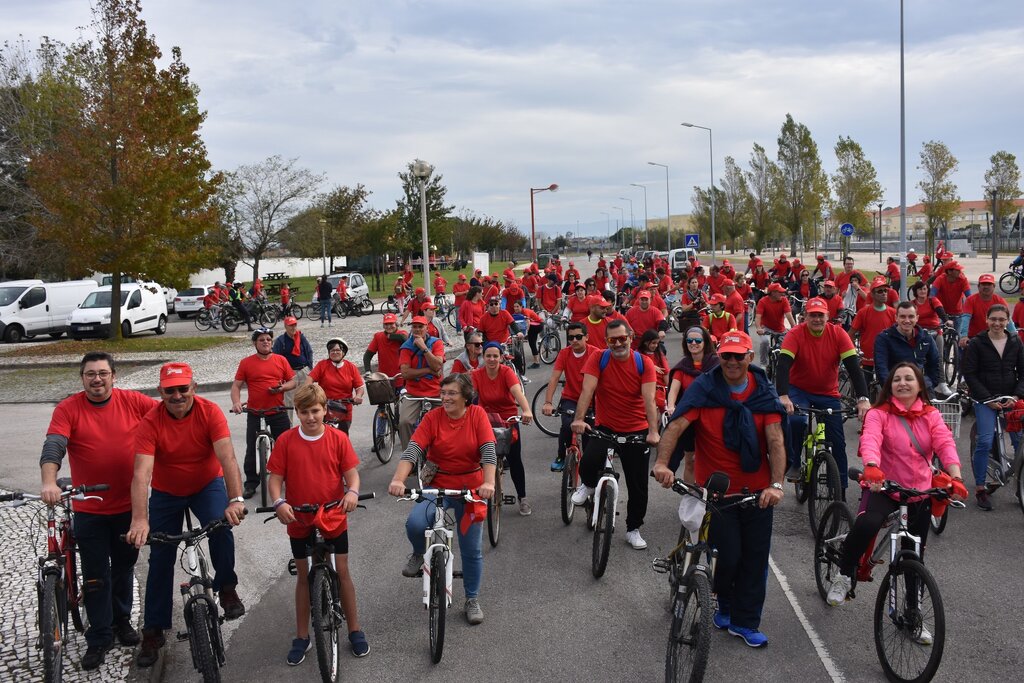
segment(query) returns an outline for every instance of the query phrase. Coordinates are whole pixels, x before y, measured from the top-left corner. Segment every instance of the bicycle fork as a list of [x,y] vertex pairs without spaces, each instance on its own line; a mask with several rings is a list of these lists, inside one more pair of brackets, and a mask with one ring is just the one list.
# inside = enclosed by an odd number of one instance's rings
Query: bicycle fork
[[612,508],[612,528],[614,528],[615,520],[617,513],[617,505],[619,489],[616,473],[605,473],[599,480],[595,488],[594,499],[595,503],[593,507],[592,515],[591,526],[596,526],[599,512],[601,507],[598,502],[602,500],[604,495],[611,495],[613,503]]
[[[451,549],[447,543],[440,542],[434,535],[440,530],[428,529],[425,533],[428,546],[424,555],[423,574],[423,602],[426,609],[430,607],[430,588],[432,559],[435,553],[442,553],[445,561],[446,608],[451,605],[453,597],[452,593],[453,579],[462,576],[462,571],[454,572],[454,562],[451,556]],[[444,536],[450,541],[449,531]]]

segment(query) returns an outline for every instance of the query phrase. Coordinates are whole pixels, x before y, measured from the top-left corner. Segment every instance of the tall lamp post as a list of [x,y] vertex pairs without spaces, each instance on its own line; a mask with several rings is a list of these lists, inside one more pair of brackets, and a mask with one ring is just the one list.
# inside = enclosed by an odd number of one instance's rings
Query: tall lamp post
[[629,202],[630,206],[630,214],[631,218],[630,223],[632,243],[635,245],[636,240],[635,233],[635,226],[633,208],[633,203],[631,199],[627,198],[620,197],[619,200]]
[[996,270],[997,249],[999,233],[998,228],[1000,224],[1000,219],[998,209],[998,192],[996,188],[992,188],[988,191],[992,198],[992,214],[993,216],[991,228],[992,250],[992,271]]
[[712,248],[712,265],[715,264],[717,247],[716,234],[716,207],[714,191],[713,151],[713,137],[711,128],[695,124],[685,122],[680,125],[692,128],[696,128],[706,130],[709,134],[709,151],[711,182],[710,188],[711,208],[711,226]]
[[900,0],[900,255],[899,259],[900,267],[900,283],[906,283],[907,267],[905,257],[907,250],[906,217],[906,154],[905,123],[905,80],[904,57],[904,2]]
[[326,275],[327,273],[326,246],[325,235],[325,231],[327,222],[325,218],[320,218],[319,221],[321,229],[322,235],[323,261],[323,274]]
[[610,213],[602,211],[601,214],[605,215],[606,219],[606,243],[607,247],[605,248],[610,248],[611,245],[610,240]]
[[429,276],[429,253],[428,231],[425,184],[433,170],[433,166],[417,158],[413,165],[413,173],[419,182],[421,214],[422,266],[424,282],[423,286],[428,300],[432,298],[431,284]]
[[647,190],[644,184],[630,183],[631,186],[642,188],[644,192],[645,226],[645,241],[647,244],[648,248],[653,248],[650,242],[649,233],[648,212],[647,199]]
[[626,248],[625,241],[625,232],[624,209],[616,206],[612,206],[611,209],[616,209],[620,211],[621,222],[619,223],[620,227],[620,238],[622,246],[621,248]]
[[537,252],[535,232],[534,201],[534,196],[538,193],[546,191],[555,192],[557,191],[559,186],[553,183],[547,187],[541,188],[530,188],[531,218],[531,242],[533,263],[537,263]]
[[881,200],[879,200],[878,205],[878,250],[879,263],[882,264],[882,213],[883,205]]
[[670,198],[669,185],[669,168],[667,165],[654,162],[646,162],[651,165],[665,168],[666,182],[666,217],[667,239],[667,251],[671,252],[672,248],[671,246],[670,205],[669,196]]

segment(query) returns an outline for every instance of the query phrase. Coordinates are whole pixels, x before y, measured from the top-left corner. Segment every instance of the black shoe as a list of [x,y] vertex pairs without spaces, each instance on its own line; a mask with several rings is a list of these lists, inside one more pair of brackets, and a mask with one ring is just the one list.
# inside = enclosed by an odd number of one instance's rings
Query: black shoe
[[89,645],[86,652],[81,661],[82,670],[95,670],[104,662],[106,653],[113,647],[113,642],[102,645]]
[[256,491],[256,486],[245,485],[243,492],[243,499],[251,499],[255,495]]
[[245,608],[236,591],[236,586],[223,586],[219,593],[219,601],[224,613],[225,620],[234,620],[245,614]]
[[133,647],[139,644],[140,640],[140,636],[138,632],[133,626],[130,619],[126,618],[117,622],[113,625],[113,630],[115,638],[122,646]]
[[801,480],[803,476],[803,472],[799,465],[794,465],[787,470],[785,474],[785,479],[790,482],[797,482]]
[[976,492],[976,503],[979,508],[984,511],[989,511],[994,510],[987,490],[981,490]]
[[144,628],[142,635],[142,645],[136,661],[137,665],[141,668],[147,668],[153,666],[159,658],[160,650],[165,645],[165,638],[163,629],[157,628]]

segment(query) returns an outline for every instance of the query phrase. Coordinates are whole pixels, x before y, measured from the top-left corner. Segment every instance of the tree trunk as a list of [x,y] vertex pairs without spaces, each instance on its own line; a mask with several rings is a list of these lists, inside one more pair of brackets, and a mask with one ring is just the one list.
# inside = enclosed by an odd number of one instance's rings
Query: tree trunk
[[253,270],[252,281],[254,282],[259,276],[259,269],[260,259],[258,256],[254,258],[253,265]]
[[120,302],[121,280],[121,272],[116,266],[111,273],[111,302],[109,339],[114,340],[121,338],[121,309]]

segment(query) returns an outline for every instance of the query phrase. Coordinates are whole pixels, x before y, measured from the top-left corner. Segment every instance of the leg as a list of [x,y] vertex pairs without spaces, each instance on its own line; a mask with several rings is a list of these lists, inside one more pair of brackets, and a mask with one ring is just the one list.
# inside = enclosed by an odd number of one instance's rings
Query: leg
[[131,545],[120,540],[120,535],[128,532],[131,520],[131,512],[127,512],[110,516],[108,520],[108,531],[111,545],[110,562],[112,615],[114,624],[131,619],[134,583],[134,568],[138,558],[139,551]]
[[522,499],[526,497],[526,490],[525,471],[522,458],[522,435],[519,431],[519,425],[513,425],[513,429],[519,432],[517,437],[510,446],[509,453],[504,457],[509,466],[510,475],[516,490],[518,499]]
[[406,521],[406,531],[407,537],[412,547],[412,552],[417,555],[423,555],[426,548],[425,531],[433,525],[435,509],[433,497],[421,500],[414,505]]
[[737,508],[730,508],[712,516],[708,542],[719,551],[712,589],[718,596],[719,611],[725,614],[731,614],[733,598],[733,587],[739,564],[741,547],[740,522]]
[[255,445],[257,434],[259,430],[259,417],[247,413],[246,418],[247,422],[246,427],[246,449],[243,467],[243,475],[245,488],[250,488],[254,489],[258,486],[260,481],[256,463],[256,456]]
[[[213,590],[219,593],[222,587],[233,587],[237,585],[238,579],[234,571],[235,561],[233,532],[229,529],[221,529],[208,536],[211,563],[214,570]],[[218,477],[211,481],[208,485],[188,499],[188,505],[199,521],[201,526],[212,520],[222,518],[228,503],[226,489],[223,477]]]
[[620,463],[623,471],[628,493],[626,527],[627,531],[637,530],[643,525],[648,503],[648,487],[650,464],[650,448],[645,444],[624,446],[620,447]]
[[574,418],[574,415],[567,415],[566,412],[571,410],[575,414],[576,405],[576,401],[568,399],[561,399],[558,406],[560,413],[561,427],[559,435],[558,448],[556,461],[560,462],[564,460],[566,450],[571,443],[572,438],[570,425]]
[[419,402],[415,401],[404,400],[399,402],[399,434],[402,450],[406,449],[413,433],[413,427],[419,415],[420,407]]
[[980,402],[974,402],[974,409],[976,424],[976,443],[972,459],[972,467],[977,491],[984,490],[989,456],[993,443],[993,439],[997,415],[995,411]]
[[459,548],[462,562],[464,590],[467,599],[477,598],[482,581],[483,559],[482,549],[483,545],[483,523],[475,523],[470,525],[468,531],[463,535],[461,528],[461,520],[465,510],[464,502],[460,500],[454,504],[456,519],[456,528],[458,532]]
[[308,563],[306,557],[294,558],[297,571],[297,579],[295,591],[296,637],[300,639],[309,639],[310,613],[311,609],[308,580]]
[[[824,418],[826,441],[831,444],[833,456],[839,471],[841,492],[845,501],[845,492],[848,482],[848,464],[842,418],[840,414],[832,414]],[[825,408],[831,408],[838,411],[842,409],[842,405],[839,399],[829,396],[815,396],[814,403],[816,407]]]
[[343,554],[335,554],[335,563],[339,584],[339,595],[350,633],[361,630],[359,623],[355,590],[348,563],[348,553]]
[[[880,493],[867,492],[862,500],[861,509],[845,541],[839,568],[841,573],[852,579],[858,563],[868,546],[873,542],[886,518],[894,510],[898,507],[897,503],[887,496]],[[928,520],[925,516],[926,525]]]
[[[795,413],[790,416],[790,425],[791,437],[787,465],[791,469],[798,466],[800,461],[800,454],[803,448],[808,424],[807,415]],[[810,406],[809,394],[791,385],[789,396],[794,405],[805,408]]]
[[767,361],[770,342],[767,332],[765,335],[761,335],[759,341],[759,364],[762,368],[767,367]]
[[275,442],[285,432],[291,427],[289,414],[287,411],[283,411],[267,418],[267,423]]
[[[146,587],[143,628],[167,630],[172,627],[172,604],[175,562],[177,547],[165,544],[156,544],[151,546]],[[186,498],[171,495],[157,490],[152,490],[149,504],[150,532],[180,533],[187,502]]]
[[600,477],[600,473],[603,469],[607,450],[607,444],[601,439],[591,438],[583,450],[580,466],[580,481],[587,486],[592,488],[596,486],[597,482]]
[[731,624],[738,627],[758,629],[766,593],[766,586],[773,520],[773,507],[763,508],[753,507],[738,510],[740,542],[738,563],[732,586],[731,613]]
[[91,646],[105,646],[111,643],[113,639],[112,625],[113,621],[111,597],[111,570],[110,556],[112,549],[107,523],[103,515],[88,513],[77,513],[74,517],[74,533],[80,552],[80,571],[83,584],[83,597],[89,621],[89,625],[85,635],[87,644]]

